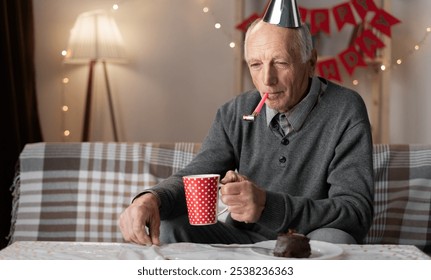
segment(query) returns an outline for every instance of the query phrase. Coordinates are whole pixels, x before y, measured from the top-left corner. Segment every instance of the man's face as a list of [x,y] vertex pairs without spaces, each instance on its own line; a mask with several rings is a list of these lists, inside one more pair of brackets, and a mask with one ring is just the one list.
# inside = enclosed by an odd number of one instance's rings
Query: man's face
[[252,30],[249,35],[245,46],[246,50],[246,59],[254,85],[259,91],[262,96],[266,92],[270,93],[265,103],[271,108],[281,112],[286,112],[296,105],[304,96],[308,87],[309,77],[313,76],[316,58],[314,53],[307,62],[303,63],[299,50],[294,46],[293,42],[294,38],[292,29],[280,27],[260,21]]

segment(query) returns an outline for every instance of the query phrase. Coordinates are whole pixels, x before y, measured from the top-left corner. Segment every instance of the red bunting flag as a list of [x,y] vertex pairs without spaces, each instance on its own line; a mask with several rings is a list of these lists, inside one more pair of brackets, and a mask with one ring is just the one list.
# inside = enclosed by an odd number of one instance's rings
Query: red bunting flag
[[306,22],[308,13],[308,10],[307,9],[302,7],[298,7],[299,12],[300,14],[301,20],[302,22]]
[[373,0],[351,0],[352,3],[359,15],[362,20],[364,20],[366,16],[369,11],[377,11],[378,9],[376,5]]
[[347,49],[338,55],[339,58],[344,66],[346,70],[349,73],[350,77],[353,73],[356,67],[366,67],[367,65],[364,60],[361,54],[352,46]]
[[332,79],[341,82],[341,79],[336,59],[335,58],[331,58],[317,63],[317,68],[319,75],[325,78],[330,80]]
[[344,25],[349,23],[355,25],[356,25],[356,23],[353,12],[349,3],[350,2],[347,2],[333,7],[333,13],[339,32],[344,26]]
[[242,31],[242,32],[246,32],[250,24],[254,22],[255,20],[259,18],[259,15],[256,13],[253,14],[247,18],[242,22],[236,26],[236,29],[238,29]]
[[310,16],[311,18],[310,23],[311,27],[310,30],[312,35],[315,35],[318,31],[322,30],[328,34],[330,34],[330,24],[329,9],[314,9],[310,11]]
[[371,20],[370,24],[378,30],[390,37],[391,37],[391,26],[401,22],[400,20],[394,17],[382,9],[381,9],[376,12],[375,17]]
[[[385,44],[373,32],[378,31],[390,37],[391,35],[391,27],[401,21],[385,11],[377,7],[373,0],[344,0],[345,2],[330,8],[308,9],[300,6],[298,7],[302,22],[309,24],[312,36],[321,31],[330,35],[330,13],[332,13],[339,32],[346,24],[351,24],[355,26],[348,48],[332,57],[322,61],[318,61],[317,66],[318,75],[331,80],[342,82],[338,63],[341,62],[349,75],[353,75],[357,67],[366,67],[367,65],[364,59],[364,54],[373,59],[376,57],[377,49],[384,48]],[[271,0],[268,0],[266,7],[261,16],[258,12],[253,14],[235,27],[245,33],[250,24],[258,18],[263,16]],[[361,19],[358,25],[356,16],[354,10],[355,10]],[[371,21],[367,16],[370,11],[374,14]],[[363,30],[364,26],[368,26],[373,29]]]
[[376,49],[385,47],[385,45],[377,36],[373,34],[371,30],[367,29],[369,30],[364,30],[360,37],[358,37],[355,41],[355,42],[366,55],[371,58],[374,59],[376,54]]

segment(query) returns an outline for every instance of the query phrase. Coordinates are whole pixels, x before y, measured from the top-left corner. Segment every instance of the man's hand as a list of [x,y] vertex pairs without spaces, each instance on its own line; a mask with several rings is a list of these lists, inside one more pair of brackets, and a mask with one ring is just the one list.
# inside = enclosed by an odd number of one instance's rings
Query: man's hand
[[[160,218],[158,202],[156,196],[150,193],[147,193],[135,199],[131,205],[120,215],[119,222],[119,226],[125,241],[145,245],[159,245],[160,243],[159,237],[160,231]],[[148,233],[146,227],[146,226],[148,226]]]
[[232,219],[248,223],[253,223],[258,221],[265,206],[266,200],[266,192],[258,187],[244,176],[232,171],[228,171],[225,176],[221,181],[223,185],[221,189],[222,201],[229,207],[229,211],[231,214]]

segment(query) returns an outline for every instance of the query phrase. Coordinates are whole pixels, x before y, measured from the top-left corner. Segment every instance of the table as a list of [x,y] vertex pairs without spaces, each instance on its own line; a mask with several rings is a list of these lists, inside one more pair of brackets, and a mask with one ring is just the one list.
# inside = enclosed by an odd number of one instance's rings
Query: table
[[[156,246],[144,246],[126,243],[64,242],[39,241],[18,241],[0,251],[0,260],[73,260],[77,259],[86,260],[162,260],[173,259],[184,260],[207,259],[219,259],[254,260],[276,258],[267,255],[258,248],[269,248],[274,244],[268,241],[253,244],[257,248],[252,248],[248,245],[230,245],[179,243]],[[358,245],[336,244],[315,241],[312,245],[312,252],[316,248],[320,247],[323,253],[320,257],[324,259],[369,260],[431,260],[429,256],[414,246],[406,245]]]

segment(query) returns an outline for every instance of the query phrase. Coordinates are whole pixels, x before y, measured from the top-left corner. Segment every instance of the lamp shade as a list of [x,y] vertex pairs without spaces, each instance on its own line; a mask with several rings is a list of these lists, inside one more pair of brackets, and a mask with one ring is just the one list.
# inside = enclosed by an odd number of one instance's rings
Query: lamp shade
[[71,31],[68,44],[67,53],[64,62],[69,63],[81,63],[93,60],[102,60],[116,62],[125,62],[125,54],[124,43],[120,32],[114,19],[107,14],[104,10],[97,10],[95,11],[86,12],[79,15]]
[[297,28],[301,26],[301,20],[300,15],[296,1],[297,0],[272,0],[268,6],[268,7],[262,20],[268,23],[277,25],[281,27],[292,28]]

